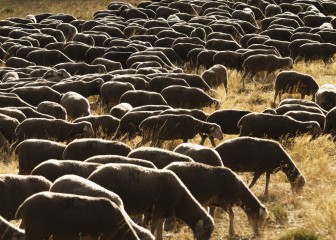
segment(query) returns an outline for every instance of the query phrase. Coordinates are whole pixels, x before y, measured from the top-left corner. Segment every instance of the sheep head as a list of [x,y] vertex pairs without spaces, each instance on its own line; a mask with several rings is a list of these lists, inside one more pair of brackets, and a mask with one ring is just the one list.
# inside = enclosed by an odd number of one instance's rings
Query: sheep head
[[307,126],[307,128],[312,136],[313,138],[314,139],[321,135],[322,133],[322,131],[318,123],[317,122],[313,122]]
[[304,186],[306,181],[303,175],[300,174],[295,180],[296,181],[291,182],[291,189],[294,193],[298,193],[302,191],[303,186]]
[[268,212],[265,206],[261,206],[254,212],[250,212],[252,213],[248,214],[248,219],[251,226],[255,235],[258,236],[260,236],[265,226],[266,221],[268,217]]
[[218,140],[222,140],[223,138],[223,132],[221,130],[220,126],[216,124],[212,125],[214,126],[211,126],[209,130],[210,130],[210,132],[209,136],[211,136],[218,139]]
[[210,215],[206,214],[203,218],[199,219],[198,221],[192,230],[193,230],[194,238],[197,240],[206,240],[210,239],[212,233],[214,229],[214,222]]

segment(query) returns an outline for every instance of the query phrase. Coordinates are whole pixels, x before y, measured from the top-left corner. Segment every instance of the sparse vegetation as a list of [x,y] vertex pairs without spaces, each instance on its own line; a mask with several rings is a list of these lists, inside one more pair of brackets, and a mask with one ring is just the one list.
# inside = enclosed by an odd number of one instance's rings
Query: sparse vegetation
[[[291,144],[284,144],[286,149],[306,178],[307,183],[302,192],[297,195],[292,194],[285,180],[285,175],[280,173],[273,176],[270,186],[271,193],[267,198],[263,198],[263,193],[265,181],[264,177],[251,189],[269,209],[271,217],[262,238],[270,240],[313,240],[318,239],[331,240],[336,239],[336,152],[335,143],[325,135],[313,140],[308,136],[296,137]],[[23,1],[3,0],[0,9],[0,19],[12,17],[24,17],[28,14],[35,14],[43,12],[64,13],[72,14],[81,19],[91,19],[94,12],[101,9],[106,9],[111,0],[79,0],[75,1],[60,0],[56,1],[48,0],[35,0]],[[222,85],[216,90],[215,97],[222,101],[222,109],[231,108],[255,111],[260,112],[267,108],[271,107],[274,93],[273,87],[262,87],[260,83],[255,84],[250,82],[245,83],[245,90],[242,90],[241,74],[236,71],[229,71],[228,83],[229,91],[227,98]],[[327,83],[336,84],[336,62],[327,66],[321,61],[310,63],[301,62],[294,65],[294,70],[312,75],[320,85]],[[235,208],[235,227],[239,237],[233,239],[252,239],[252,234],[246,216],[240,209]],[[219,211],[215,219],[216,227],[211,239],[232,239],[227,236],[229,221],[226,214]],[[17,173],[17,161],[13,155],[9,155],[5,152],[0,152],[0,173]],[[180,239],[193,239],[191,231],[186,227],[182,227],[177,233],[165,232],[165,239],[175,240]],[[107,109],[102,108],[97,97],[91,97],[89,100],[94,114],[107,113]],[[195,69],[189,64],[181,66],[185,71],[200,74],[205,68]],[[181,141],[167,142],[162,147],[170,150],[176,147]],[[138,137],[126,144],[133,148],[140,141]],[[247,182],[251,181],[252,176],[248,174],[241,174],[242,179]],[[293,97],[299,97],[299,95],[292,95],[284,94],[282,98]],[[201,137],[197,137],[191,141],[199,144]],[[212,112],[215,108],[205,108],[205,112]],[[137,4],[138,0],[131,0],[131,4]],[[224,140],[236,136],[224,136]],[[206,145],[210,146],[210,142],[206,140]],[[110,140],[110,135],[105,137]]]

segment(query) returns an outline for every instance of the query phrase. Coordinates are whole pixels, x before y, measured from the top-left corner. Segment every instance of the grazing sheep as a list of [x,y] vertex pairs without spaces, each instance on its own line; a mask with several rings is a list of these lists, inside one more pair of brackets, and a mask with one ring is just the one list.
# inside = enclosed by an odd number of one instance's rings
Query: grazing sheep
[[130,90],[135,90],[134,86],[130,83],[128,82],[110,81],[103,84],[100,89],[100,93],[101,101],[102,105],[111,106],[113,106],[120,102],[119,101],[120,97],[126,92]]
[[[198,134],[206,134],[210,137],[213,137],[222,140],[223,139],[223,135],[220,128],[217,124],[204,122],[197,119],[191,116],[183,114],[181,115],[169,114],[165,114],[167,115],[162,115],[150,117],[141,122],[140,127],[141,132],[142,130],[142,139],[138,145],[140,146],[150,141],[152,146],[158,145],[164,140],[168,140],[183,139],[184,142],[188,142],[188,140],[194,138]],[[212,145],[216,145],[214,141],[212,141]]]
[[335,44],[327,43],[307,43],[300,46],[299,49],[298,57],[295,59],[295,63],[303,59],[306,61],[319,60],[319,59],[323,60],[325,64],[331,63],[332,61],[333,56],[336,52],[336,46]]
[[233,69],[238,71],[242,71],[243,58],[242,57],[243,53],[231,51],[220,51],[214,55],[214,64],[220,64],[230,69]]
[[124,163],[133,164],[149,168],[156,168],[156,166],[150,161],[142,159],[117,155],[95,155],[85,160],[84,162],[88,162],[104,164],[113,163]]
[[113,135],[116,131],[118,127],[119,123],[119,119],[110,115],[100,115],[92,116],[94,115],[90,115],[88,116],[80,117],[75,119],[73,122],[74,123],[86,121],[91,123],[96,136],[98,135],[99,131],[102,131],[104,134],[109,135]]
[[305,122],[308,121],[314,121],[318,122],[321,129],[323,130],[324,128],[325,121],[326,117],[324,114],[318,113],[313,113],[305,111],[290,111],[286,113],[285,112],[284,116],[289,116],[296,120]]
[[1,108],[6,107],[34,107],[28,103],[24,101],[19,97],[15,94],[16,95],[6,95],[2,93],[0,95],[0,106]]
[[43,162],[38,165],[31,171],[31,175],[37,176],[41,176],[45,177],[49,181],[53,182],[60,177],[69,174],[71,174],[79,176],[86,178],[95,170],[102,164],[84,162],[72,160],[60,160],[50,159],[44,162]]
[[120,140],[124,140],[127,136],[128,141],[134,138],[141,133],[139,126],[142,121],[149,117],[158,115],[161,111],[162,110],[157,110],[159,111],[142,111],[128,112],[121,118],[115,134],[112,139],[115,140],[119,139],[122,137],[124,137]]
[[271,173],[275,173],[280,170],[285,173],[289,182],[290,182],[292,191],[297,192],[301,191],[305,183],[305,178],[286,151],[283,148],[280,143],[275,141],[251,137],[240,137],[233,139],[227,140],[218,145],[215,149],[220,155],[224,165],[234,171],[243,172],[253,172],[254,176],[249,186],[251,188],[262,174],[266,173],[265,195],[268,195],[268,189]]
[[[16,218],[21,218],[24,225],[27,240],[44,239],[49,238],[52,234],[54,238],[69,239],[79,239],[79,235],[84,237],[88,236],[95,239],[130,239],[134,240],[139,239],[127,219],[124,212],[114,203],[106,198],[101,198],[82,196],[70,194],[46,192],[41,192],[26,199],[20,206],[16,213]],[[43,211],[40,210],[43,205]]]
[[141,147],[131,151],[128,155],[128,157],[142,159],[152,162],[158,169],[162,169],[168,165],[173,162],[193,162],[193,159],[190,157],[182,154],[167,150],[159,148],[149,147]]
[[204,71],[201,76],[210,87],[212,88],[220,86],[222,83],[227,95],[228,89],[228,76],[226,67],[220,64],[215,64],[210,68]]
[[46,71],[44,75],[43,74],[43,79],[45,79],[49,81],[55,82],[59,82],[64,79],[71,77],[71,75],[64,69],[57,70],[55,69],[51,69],[47,71]]
[[310,106],[319,108],[325,112],[322,113],[326,114],[328,112],[324,110],[316,103],[314,102],[313,101],[300,99],[288,98],[283,100],[279,103],[279,107],[284,105],[293,104],[298,104],[306,106]]
[[148,91],[151,91],[159,93],[165,88],[172,85],[178,85],[185,86],[189,87],[189,85],[184,79],[180,78],[173,78],[168,75],[166,76],[160,76],[154,77],[149,81],[148,86]]
[[214,105],[217,110],[220,107],[221,103],[219,100],[211,97],[201,89],[195,87],[191,87],[179,86],[175,85],[164,88],[161,92],[162,95],[169,105],[175,108],[185,108],[190,109],[197,108],[199,109],[207,106]]
[[319,90],[319,86],[315,79],[310,75],[294,71],[282,71],[276,76],[275,83],[275,92],[274,99],[273,103],[275,104],[275,99],[276,101],[277,96],[279,96],[279,104],[281,101],[281,95],[284,93],[300,93],[301,95],[301,99],[304,99],[305,95],[312,95],[312,101],[316,100],[315,99],[315,93]]
[[319,106],[307,105],[306,105],[299,102],[298,103],[288,104],[283,104],[281,105],[277,108],[275,110],[278,115],[283,115],[288,112],[291,111],[305,111],[309,112],[314,113],[324,114],[324,111]]
[[1,216],[0,217],[0,238],[3,240],[25,240],[25,232],[21,229],[9,222]]
[[336,107],[334,107],[326,114],[325,118],[325,122],[323,132],[325,134],[331,134],[334,140],[335,140],[336,132],[336,120],[335,122],[336,116]]
[[50,101],[43,101],[37,106],[36,110],[41,113],[49,115],[54,117],[57,119],[61,119],[66,120],[67,118],[67,114],[66,110],[63,106],[58,103]]
[[99,168],[90,175],[88,179],[119,195],[123,201],[126,211],[130,214],[141,214],[146,213],[151,215],[151,232],[154,233],[157,240],[162,240],[162,223],[165,218],[176,216],[187,224],[193,232],[195,239],[209,239],[214,228],[214,223],[212,219],[195,199],[184,185],[172,171],[145,168],[128,164],[108,164]]
[[59,63],[72,62],[74,62],[69,58],[65,55],[65,54],[58,50],[54,50],[40,49],[41,50],[36,50],[32,51],[27,55],[26,59],[31,62],[35,63],[36,65],[47,66],[53,66]]
[[95,155],[114,154],[118,155],[125,156],[131,151],[131,148],[127,145],[123,143],[116,141],[112,141],[100,139],[82,138],[84,139],[77,139],[68,144],[64,150],[63,155],[63,159],[84,160],[90,157]]
[[90,137],[94,135],[94,132],[91,123],[88,122],[72,123],[59,119],[49,119],[35,118],[31,118],[25,120],[19,124],[15,131],[16,140],[17,141],[13,143],[12,148],[13,149],[22,141],[29,138],[44,139],[52,138],[56,141],[64,142],[69,141],[77,137]]
[[67,115],[68,118],[73,120],[80,117],[90,115],[90,106],[89,102],[86,98],[79,94],[71,91],[64,94],[63,95],[60,101],[60,104],[66,109]]
[[133,109],[133,107],[128,103],[123,103],[125,102],[121,103],[120,103],[111,108],[110,112],[109,113],[110,115],[119,119],[120,119],[127,113]]
[[[50,188],[50,192],[54,192],[72,194],[84,196],[97,197],[103,197],[108,199],[114,203],[119,207],[121,211],[125,211],[124,206],[122,201],[120,197],[116,194],[85,178],[74,175],[67,175],[57,179]],[[124,215],[130,223],[133,228],[139,237],[140,239],[144,239],[149,240],[149,239],[154,240],[154,236],[147,230],[143,228],[138,225],[130,218],[126,212],[124,214]]]
[[15,219],[15,213],[18,208],[23,201],[30,196],[38,192],[44,191],[48,191],[50,187],[51,183],[43,177],[37,176],[23,176],[11,174],[0,174],[0,189],[1,193],[0,208],[0,215],[7,220],[11,220]]
[[136,107],[146,105],[167,105],[167,103],[161,94],[154,92],[150,92],[142,90],[129,90],[122,95],[119,100],[120,103],[125,102],[130,104],[134,107]]
[[234,215],[232,208],[234,206],[239,206],[244,211],[248,218],[255,235],[259,235],[263,229],[268,215],[267,209],[249,189],[239,176],[237,175],[228,168],[221,166],[210,166],[199,163],[173,163],[164,168],[173,172],[174,172],[198,201],[202,206],[214,206],[223,208],[229,215],[230,222],[229,231],[231,235],[235,235],[234,223],[233,225]]
[[13,109],[21,111],[26,117],[27,118],[40,118],[51,119],[55,119],[54,117],[47,114],[44,114],[39,112],[34,109],[36,108],[30,107],[6,107],[6,109],[10,109],[11,110]]
[[100,88],[104,82],[101,78],[96,78],[96,79],[89,81],[83,81],[79,80],[73,81],[66,81],[62,82],[62,81],[52,86],[53,89],[61,93],[66,93],[70,91],[76,92],[86,98],[87,98],[91,96],[98,95],[100,94]]
[[50,101],[54,102],[59,103],[62,97],[60,93],[47,86],[33,86],[29,87],[25,86],[23,87],[19,87],[12,90],[11,92],[16,94],[23,100],[29,104],[33,106],[38,106],[41,102],[46,101]]
[[65,69],[68,72],[73,76],[76,75],[95,74],[95,73],[102,74],[107,72],[105,66],[101,64],[93,65],[81,62],[71,62],[69,63],[61,63],[54,66],[57,70],[61,69]]
[[314,138],[320,135],[322,131],[319,125],[316,121],[310,121],[304,122],[298,121],[288,116],[278,115],[263,113],[249,113],[241,118],[237,125],[240,127],[240,136],[268,137],[275,140],[279,140],[283,137],[294,137],[300,134],[310,134]]
[[22,112],[22,111],[19,110],[14,108],[13,109],[9,108],[0,108],[0,114],[3,114],[16,119],[20,122],[21,122],[27,118]]
[[266,79],[268,75],[274,72],[274,71],[293,67],[293,61],[291,58],[287,57],[284,58],[273,55],[269,55],[258,54],[251,56],[246,59],[243,64],[244,71],[243,80],[243,88],[245,87],[244,82],[244,81],[249,75],[251,79],[258,73],[264,71],[266,71],[267,75],[266,73],[265,79]]
[[325,84],[321,86],[320,87],[316,93],[315,99],[316,97],[316,103],[323,109],[327,111],[331,110],[332,108],[336,106],[336,86],[332,84]]
[[15,137],[15,131],[16,127],[21,123],[16,119],[0,113],[0,131],[2,134],[10,143],[13,142],[13,141]]
[[174,152],[182,154],[192,158],[195,162],[197,162],[213,166],[223,166],[222,160],[221,159],[218,153],[211,148],[196,144],[188,143],[181,143],[173,150]]
[[124,75],[118,75],[113,78],[113,81],[118,82],[130,83],[133,85],[136,90],[146,90],[148,87],[148,83],[143,77],[132,74],[126,74]]

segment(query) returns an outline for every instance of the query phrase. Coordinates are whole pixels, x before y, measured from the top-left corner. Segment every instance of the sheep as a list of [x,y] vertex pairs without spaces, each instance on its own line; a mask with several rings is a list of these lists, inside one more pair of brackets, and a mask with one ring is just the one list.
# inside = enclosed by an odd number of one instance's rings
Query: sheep
[[336,86],[332,84],[322,84],[316,93],[315,100],[318,105],[323,109],[327,111],[331,110],[332,108],[336,106]]
[[35,66],[35,63],[31,62],[32,61],[28,61],[25,59],[17,57],[9,57],[6,61],[6,63],[5,61],[7,67],[18,68],[23,68],[28,67]]
[[156,168],[161,169],[162,169],[168,165],[173,162],[193,162],[194,160],[190,157],[182,154],[167,150],[153,147],[141,147],[131,151],[127,156],[133,158],[143,159],[152,162],[155,166]]
[[0,207],[0,215],[4,218],[9,221],[15,219],[15,213],[18,208],[23,201],[30,196],[38,192],[44,191],[48,191],[52,183],[43,177],[39,176],[23,176],[12,174],[0,174],[0,184],[1,192],[2,196],[0,202],[1,202]]
[[70,73],[69,73],[64,69],[57,70],[53,69],[49,69],[51,70],[46,71],[42,77],[47,80],[50,81],[55,82],[59,82],[64,79],[71,77]]
[[323,114],[326,112],[318,106],[308,105],[303,104],[299,102],[297,103],[289,103],[280,105],[279,107],[275,109],[275,110],[278,115],[282,115],[288,112],[289,111],[307,111],[307,112]]
[[[100,198],[61,193],[45,192],[41,192],[26,199],[20,206],[16,213],[16,218],[21,218],[24,225],[27,240],[40,239],[49,238],[52,234],[54,238],[71,239],[79,239],[81,234],[82,237],[89,236],[95,239],[130,239],[134,240],[139,239],[130,224],[124,212],[114,203],[106,198]],[[40,210],[43,205],[43,211]]]
[[184,79],[180,78],[176,78],[170,77],[169,75],[167,76],[160,76],[154,77],[149,81],[148,86],[148,91],[151,91],[159,93],[165,88],[172,85],[178,85],[185,86],[189,87],[189,85]]
[[66,93],[70,91],[76,92],[86,98],[91,97],[89,96],[99,95],[100,93],[100,88],[104,82],[101,78],[98,78],[87,82],[79,80],[75,81],[70,81],[60,82],[52,86],[53,89],[61,93]]
[[325,115],[328,112],[324,110],[318,105],[318,104],[314,102],[309,100],[297,99],[292,98],[288,98],[283,100],[279,103],[279,107],[284,105],[293,104],[298,104],[306,106],[316,107],[321,109]]
[[233,69],[238,71],[242,71],[243,68],[242,67],[243,61],[242,56],[243,54],[239,52],[233,51],[220,51],[214,55],[214,64],[220,64],[230,69]]
[[276,101],[277,96],[279,96],[279,104],[281,101],[281,95],[284,93],[300,93],[301,95],[301,99],[304,99],[305,95],[312,95],[312,101],[316,100],[315,99],[315,95],[319,88],[319,86],[315,79],[310,75],[294,71],[282,71],[276,76],[275,83],[275,91],[273,104],[275,104],[275,99]]
[[336,117],[336,107],[333,107],[333,108],[329,110],[325,117],[325,122],[323,132],[325,134],[331,134],[335,141],[336,131],[335,121]]
[[149,239],[154,240],[154,236],[146,229],[139,226],[135,223],[133,221],[124,210],[124,206],[122,201],[120,197],[116,194],[108,190],[93,182],[81,177],[74,175],[67,175],[57,179],[50,188],[50,192],[64,193],[84,196],[99,197],[103,197],[108,199],[117,205],[124,214],[125,218],[128,220],[140,239],[144,239],[149,240]]
[[34,107],[28,103],[24,101],[19,97],[15,94],[16,95],[6,95],[2,93],[0,95],[0,106],[1,108],[6,107]]
[[238,127],[240,127],[240,132],[239,136],[267,137],[275,140],[279,140],[283,137],[294,137],[300,134],[310,134],[314,139],[323,133],[319,125],[316,121],[310,121],[304,122],[298,121],[288,116],[268,114],[266,113],[249,113],[241,118],[238,123]]
[[64,69],[72,75],[72,76],[77,75],[93,74],[96,73],[102,74],[107,72],[105,66],[101,64],[93,65],[81,62],[71,62],[69,63],[60,63],[55,65],[54,68],[58,69],[56,70],[63,69]]
[[227,70],[225,66],[219,64],[215,64],[210,68],[204,71],[201,75],[201,76],[210,87],[212,88],[220,86],[222,83],[227,95],[228,91],[228,77]]
[[299,50],[300,46],[301,46],[306,43],[317,43],[317,41],[315,41],[307,39],[295,39],[297,40],[292,40],[290,44],[289,43],[288,48],[290,52],[290,56],[292,59],[296,59],[299,55]]
[[12,145],[12,150],[21,142],[26,139],[31,138],[41,139],[54,138],[55,141],[61,141],[59,142],[70,141],[77,137],[90,137],[94,135],[94,132],[91,123],[87,122],[74,123],[70,123],[64,120],[58,119],[49,119],[35,118],[31,118],[25,120],[18,125],[15,132],[16,141]]
[[113,163],[124,163],[133,164],[149,168],[156,168],[156,166],[150,161],[142,159],[117,155],[96,155],[86,159],[84,162],[88,162],[104,164]]
[[66,110],[63,106],[58,103],[50,101],[44,101],[39,104],[38,105],[36,109],[38,112],[52,116],[56,118],[57,119],[61,119],[66,120],[67,118],[67,114]]
[[95,170],[102,164],[96,163],[91,163],[72,160],[62,160],[50,159],[48,160],[43,162],[38,165],[32,170],[30,175],[39,176],[45,177],[45,178],[51,182],[53,182],[60,177],[68,174],[72,174],[86,178]]
[[1,216],[0,217],[0,236],[2,240],[25,240],[25,232],[21,229],[9,222]]
[[214,223],[212,219],[195,199],[184,185],[175,174],[167,170],[150,169],[138,166],[127,164],[108,164],[99,168],[89,176],[88,180],[92,181],[119,195],[123,201],[126,212],[132,215],[146,213],[151,215],[151,232],[155,234],[156,239],[162,240],[162,227],[161,223],[167,218],[174,216],[174,215],[182,220],[192,229],[195,239],[209,239],[214,228]]
[[167,105],[167,103],[161,94],[155,92],[151,92],[142,90],[129,90],[122,95],[119,100],[119,103],[125,102],[130,104],[134,107],[136,107],[146,105]]
[[133,107],[128,103],[123,103],[125,102],[121,103],[120,103],[111,108],[109,113],[110,115],[119,119],[120,119],[127,113],[133,109]]
[[162,95],[169,105],[175,108],[179,107],[180,108],[186,108],[190,109],[197,108],[199,109],[207,106],[214,105],[217,110],[220,106],[222,101],[211,97],[201,89],[194,87],[189,87],[174,85],[165,88],[161,91],[161,95]]
[[210,148],[198,144],[186,143],[181,143],[173,150],[174,152],[182,154],[190,157],[196,162],[197,162],[213,166],[223,166],[223,164],[217,152]]
[[130,83],[134,86],[135,90],[146,90],[148,87],[148,82],[142,77],[135,75],[131,74],[128,74],[124,75],[118,75],[113,78],[113,81],[118,82]]
[[240,137],[224,141],[214,149],[219,153],[224,165],[234,171],[243,172],[253,172],[254,176],[249,186],[251,188],[263,173],[266,173],[266,182],[264,195],[268,195],[268,189],[271,173],[275,173],[280,170],[284,172],[291,185],[292,192],[300,192],[305,184],[305,179],[303,175],[295,164],[295,163],[284,149],[279,142],[272,140],[262,139],[254,137]]
[[75,92],[69,91],[63,95],[60,101],[61,106],[63,106],[66,110],[68,119],[73,119],[73,120],[80,117],[90,115],[90,106],[89,102],[86,98],[79,94]]
[[66,62],[74,62],[69,58],[65,55],[65,54],[58,50],[54,50],[40,49],[41,50],[36,50],[32,51],[27,55],[26,59],[31,62],[35,63],[36,65],[47,66],[53,66],[59,63]]
[[300,60],[304,59],[304,61],[318,60],[321,59],[326,64],[331,63],[333,55],[336,53],[336,45],[329,43],[305,43],[299,47],[299,50],[298,57],[294,60],[296,64]]
[[80,117],[75,119],[72,123],[76,123],[86,121],[91,123],[96,136],[98,135],[99,131],[102,131],[104,134],[109,135],[113,135],[116,131],[118,127],[119,123],[120,120],[110,115],[98,115],[96,116],[90,115],[88,116]]
[[3,135],[10,143],[13,142],[15,136],[15,131],[16,127],[21,123],[16,119],[0,113],[0,131]]
[[251,56],[246,59],[243,64],[244,71],[243,78],[243,90],[245,86],[244,81],[248,75],[252,79],[258,73],[264,71],[267,73],[265,78],[266,80],[267,76],[277,70],[289,68],[293,68],[293,61],[291,58],[287,57],[284,58],[275,56],[276,55],[269,55],[258,54]]
[[139,126],[142,121],[149,117],[158,115],[161,111],[162,110],[157,110],[159,111],[141,111],[129,112],[127,113],[121,118],[115,134],[112,139],[115,140],[119,139],[124,140],[127,136],[128,140],[130,140],[135,137],[135,136],[140,134],[141,130],[140,132]]
[[314,121],[318,122],[321,129],[323,130],[326,117],[324,114],[318,113],[313,113],[305,111],[289,111],[283,115],[288,116],[289,116],[296,120],[305,122],[306,121]]
[[14,110],[18,110],[22,112],[26,117],[27,118],[40,118],[51,119],[55,119],[54,117],[47,114],[44,114],[39,112],[34,109],[36,108],[30,107],[7,107],[4,109]]
[[243,209],[248,218],[255,235],[259,235],[263,229],[268,215],[267,209],[258,199],[240,178],[240,177],[228,168],[221,166],[210,166],[199,163],[173,163],[164,168],[173,171],[185,185],[202,206],[214,206],[223,208],[229,215],[230,220],[229,229],[229,234],[233,235],[235,234],[234,223],[234,214],[232,208],[234,206],[238,206]]
[[64,150],[63,155],[63,159],[84,160],[90,157],[95,155],[114,154],[118,155],[125,156],[131,151],[131,148],[127,145],[123,143],[116,141],[112,141],[100,139],[83,138],[81,139],[77,139],[68,144]]
[[135,90],[134,86],[130,83],[128,82],[110,81],[103,84],[100,89],[101,104],[104,105],[109,106],[113,106],[118,103],[121,96],[126,92],[130,90]]
[[[188,142],[188,140],[195,137],[199,133],[203,134],[207,134],[209,137],[213,137],[222,140],[224,135],[217,124],[204,122],[197,119],[191,116],[183,114],[179,115],[171,114],[165,114],[167,115],[162,115],[150,117],[141,122],[140,127],[139,127],[142,132],[142,140],[137,144],[140,146],[150,141],[152,141],[151,145],[154,146],[158,145],[164,140],[168,140],[183,139],[184,142]],[[214,146],[216,142],[212,141],[212,145]]]

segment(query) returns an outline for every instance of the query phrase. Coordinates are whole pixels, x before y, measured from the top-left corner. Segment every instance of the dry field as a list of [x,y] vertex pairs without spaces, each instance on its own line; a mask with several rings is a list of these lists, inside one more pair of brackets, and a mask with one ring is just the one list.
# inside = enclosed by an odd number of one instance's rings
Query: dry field
[[[263,197],[265,178],[263,177],[259,180],[252,190],[268,208],[270,214],[267,226],[261,239],[279,239],[283,240],[292,239],[304,240],[317,239],[336,240],[336,152],[335,143],[330,141],[326,135],[312,141],[308,136],[294,138],[292,143],[283,143],[288,152],[305,176],[307,183],[300,195],[293,195],[284,174],[280,173],[271,176],[270,193],[268,198]],[[22,17],[26,15],[44,12],[62,13],[69,13],[81,19],[90,19],[94,11],[101,9],[105,9],[109,1],[103,0],[79,0],[75,1],[57,0],[33,0],[29,1],[19,0],[2,0],[0,8],[0,19],[15,16]],[[255,111],[261,111],[271,106],[274,92],[272,82],[256,85],[249,83],[244,91],[241,90],[241,74],[229,70],[229,94],[226,98],[223,87],[217,88],[215,96],[222,100],[222,109],[230,108],[245,109]],[[228,215],[219,211],[215,219],[216,225],[215,230],[211,239],[252,239],[252,230],[248,225],[247,218],[240,209],[235,208],[235,225],[238,236],[228,237]],[[319,84],[330,83],[336,84],[336,63],[327,66],[320,62],[308,63],[300,63],[294,66],[294,70],[310,74],[316,78]],[[17,163],[14,156],[9,156],[4,153],[0,153],[0,173],[17,173]],[[165,233],[165,239],[192,239],[191,231],[184,226],[177,233]],[[89,99],[96,114],[105,112],[96,102],[98,98]],[[165,148],[172,149],[181,142],[176,141],[172,143],[166,143]],[[189,66],[183,66],[187,71],[200,73],[202,69],[194,69]],[[249,173],[240,176],[248,183],[252,178]],[[133,147],[141,139],[137,138],[127,144]],[[198,143],[201,139],[195,138],[193,142]],[[207,108],[206,112],[211,112],[215,109]],[[226,139],[237,136],[225,136]],[[205,143],[210,146],[209,142]]]

